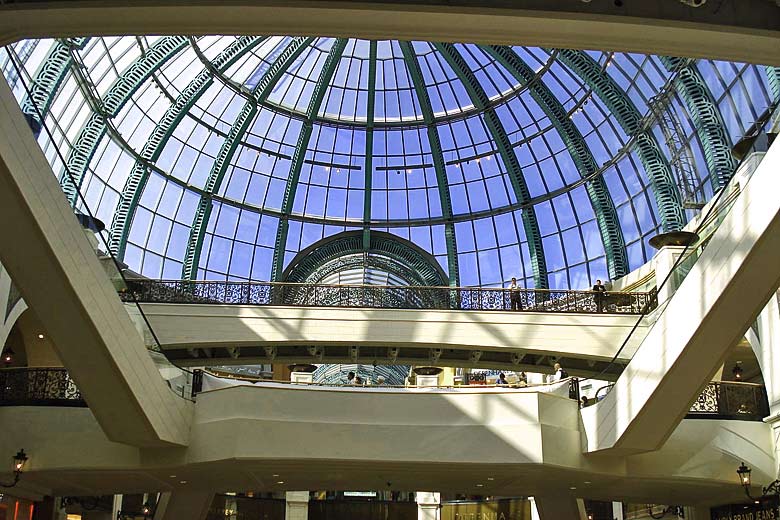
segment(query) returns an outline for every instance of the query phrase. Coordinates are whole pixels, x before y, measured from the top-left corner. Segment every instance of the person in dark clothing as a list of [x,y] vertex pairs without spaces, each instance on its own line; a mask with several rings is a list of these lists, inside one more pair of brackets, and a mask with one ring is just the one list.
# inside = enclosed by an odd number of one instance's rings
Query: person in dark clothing
[[495,384],[498,385],[508,385],[508,382],[504,373],[500,373],[498,379],[497,379]]
[[510,298],[510,310],[515,311],[522,310],[521,293],[521,289],[517,283],[517,279],[513,277],[509,286]]
[[606,287],[603,285],[601,280],[597,280],[595,285],[593,286],[592,290],[594,293],[594,300],[596,304],[597,310],[599,313],[603,312],[603,309],[606,298]]

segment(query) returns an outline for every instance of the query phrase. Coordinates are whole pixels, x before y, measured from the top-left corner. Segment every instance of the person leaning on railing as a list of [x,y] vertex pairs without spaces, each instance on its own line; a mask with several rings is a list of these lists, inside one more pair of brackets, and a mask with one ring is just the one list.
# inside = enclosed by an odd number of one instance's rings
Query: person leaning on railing
[[603,285],[601,280],[597,280],[595,285],[593,286],[592,290],[594,293],[594,300],[596,304],[597,310],[599,313],[603,312],[603,309],[606,298],[606,287]]
[[522,304],[521,297],[522,293],[520,288],[517,283],[517,279],[513,277],[509,286],[510,300],[510,309],[513,311],[517,311],[522,310]]

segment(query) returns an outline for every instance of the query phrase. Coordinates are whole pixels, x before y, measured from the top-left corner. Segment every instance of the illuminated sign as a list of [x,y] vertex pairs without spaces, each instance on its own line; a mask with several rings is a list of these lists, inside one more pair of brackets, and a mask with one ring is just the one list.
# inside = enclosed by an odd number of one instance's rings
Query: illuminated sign
[[711,520],[780,520],[780,511],[776,499],[760,504],[738,504],[722,506],[711,509]]

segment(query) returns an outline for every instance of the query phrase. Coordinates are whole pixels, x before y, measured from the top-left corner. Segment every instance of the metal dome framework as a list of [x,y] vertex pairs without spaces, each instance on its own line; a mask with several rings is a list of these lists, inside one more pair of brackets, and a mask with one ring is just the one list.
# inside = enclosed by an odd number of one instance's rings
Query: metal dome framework
[[[680,154],[651,115],[656,96],[665,89],[674,91],[663,110],[680,121],[681,139],[697,175],[696,198],[705,199],[727,182],[737,165],[729,149],[780,96],[780,75],[776,68],[721,62],[613,53],[460,44],[293,37],[170,37],[85,38],[20,42],[0,52],[0,64],[25,113],[37,118],[36,104],[56,136],[53,144],[44,133],[39,139],[70,201],[77,206],[76,191],[81,190],[92,210],[110,224],[110,247],[133,268],[151,277],[181,278],[280,279],[291,258],[310,244],[343,231],[396,233],[436,256],[451,285],[500,285],[515,275],[533,287],[580,288],[596,278],[617,278],[649,259],[644,240],[658,231],[680,229],[688,215],[676,176]],[[23,64],[27,77],[17,78],[8,61],[10,52]],[[55,146],[65,153],[72,183],[53,151]],[[33,96],[26,97],[21,81],[28,81]]]

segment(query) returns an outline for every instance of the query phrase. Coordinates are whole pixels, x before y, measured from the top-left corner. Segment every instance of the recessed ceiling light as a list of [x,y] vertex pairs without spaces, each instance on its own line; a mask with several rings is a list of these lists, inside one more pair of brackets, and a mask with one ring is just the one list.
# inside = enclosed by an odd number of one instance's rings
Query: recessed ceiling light
[[169,475],[169,478],[175,478],[178,476],[176,475]]
[[271,476],[275,478],[281,476],[278,474],[274,474]]
[[38,334],[38,339],[44,339],[45,335],[44,337],[44,334]]
[[591,484],[591,481],[584,481],[584,484],[589,485],[587,484]]
[[277,481],[277,484],[284,484],[284,481]]
[[188,481],[184,480],[182,480],[181,479],[180,484],[187,484]]
[[577,488],[573,486],[572,486],[568,489],[572,490],[576,490]]
[[483,484],[477,484],[476,487],[483,487]]
[[494,478],[492,477],[488,477],[487,480],[490,481],[494,481]]

